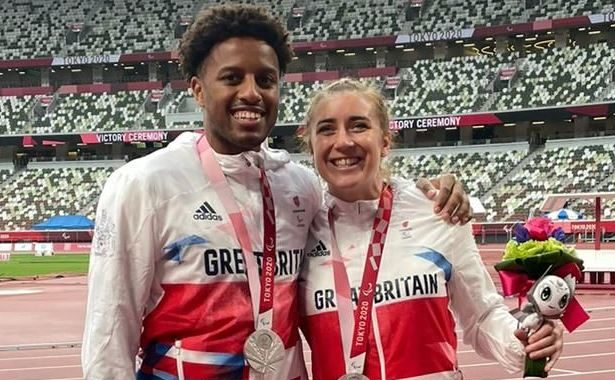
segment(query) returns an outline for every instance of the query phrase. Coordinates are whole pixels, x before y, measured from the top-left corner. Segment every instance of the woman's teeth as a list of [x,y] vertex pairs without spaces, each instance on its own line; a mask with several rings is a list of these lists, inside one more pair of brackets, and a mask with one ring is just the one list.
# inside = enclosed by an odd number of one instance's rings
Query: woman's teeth
[[360,159],[356,158],[339,158],[341,159],[336,159],[332,160],[332,163],[337,167],[349,167],[354,165],[358,163]]

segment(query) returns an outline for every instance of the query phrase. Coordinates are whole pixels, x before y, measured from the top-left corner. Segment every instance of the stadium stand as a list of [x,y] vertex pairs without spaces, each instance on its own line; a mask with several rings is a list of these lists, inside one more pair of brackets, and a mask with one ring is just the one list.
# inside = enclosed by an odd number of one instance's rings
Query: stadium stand
[[570,1],[562,0],[550,0],[536,1],[534,6],[527,7],[525,0],[481,0],[470,3],[462,0],[433,0],[428,3],[429,5],[423,9],[419,17],[406,24],[407,28],[413,32],[456,30],[479,26],[486,26],[521,23],[529,21],[551,18],[558,18],[609,12],[613,11],[614,7],[613,2],[606,0],[574,0]]
[[[293,7],[299,1],[293,0],[234,0],[233,3],[251,4],[263,7],[271,14],[280,20],[286,20],[289,16]],[[214,5],[228,3],[228,1],[222,0],[205,0],[201,2],[202,7],[206,7]]]
[[341,39],[350,39],[397,34],[401,31],[403,24],[404,7],[407,5],[407,1],[396,0],[380,1],[362,1],[358,0],[346,1],[317,0],[310,2],[299,26],[292,31],[294,41],[328,40]]
[[0,169],[0,186],[11,176],[12,172],[11,170],[7,169]]
[[[47,0],[7,0],[0,3],[0,19],[4,20],[0,28],[0,59],[24,59],[36,57],[114,54],[139,52],[170,51],[178,45],[175,30],[178,20],[192,17],[199,8],[222,2],[222,0],[169,0],[165,1],[145,0],[81,0],[55,3],[51,8]],[[419,32],[461,29],[476,26],[525,22],[539,19],[608,12],[613,11],[615,7],[611,1],[603,0],[545,0],[527,9],[523,0],[482,0],[470,3],[460,0],[434,0],[426,2],[418,18],[406,21],[404,14],[409,1],[397,0],[360,0],[344,1],[318,0],[309,2],[290,0],[242,0],[237,2],[260,4],[288,24],[295,41],[304,41],[358,38],[397,34],[402,31]],[[296,18],[292,16],[292,9],[303,5],[306,11]],[[72,29],[75,37],[71,39],[66,37]],[[31,25],[28,29],[20,28],[23,24]]]
[[[595,219],[595,205],[594,200],[578,199],[571,199],[569,205],[569,209],[579,213],[581,215],[586,219]],[[607,176],[599,186],[591,192],[615,192],[615,172],[611,172],[609,176]],[[614,198],[609,200],[602,200],[602,217],[606,219],[608,218],[612,219],[615,218],[615,202]]]
[[528,10],[531,14],[533,19],[559,18],[582,15],[588,15],[592,14],[613,12],[615,9],[615,4],[610,0],[575,0],[571,1],[561,0],[544,0],[541,4],[537,3],[535,6]]
[[487,221],[524,220],[529,215],[540,215],[539,207],[544,199],[545,194],[554,193],[575,193],[595,191],[596,187],[603,181],[613,175],[615,158],[615,145],[598,143],[594,140],[589,140],[574,140],[574,146],[557,146],[558,142],[551,144],[542,151],[538,151],[526,159],[518,170],[507,173],[506,180],[499,184],[496,190],[483,199],[484,206],[488,210]]
[[114,168],[110,167],[110,163],[103,163],[106,167],[99,166],[71,168],[54,166],[56,167],[39,168],[33,167],[17,172],[9,183],[5,184],[0,195],[0,202],[3,206],[0,212],[0,230],[28,229],[34,224],[55,215],[64,215],[78,213],[83,213],[90,218],[94,217],[95,202],[107,177],[113,172]]
[[278,121],[287,123],[296,122],[304,118],[298,114],[303,116],[308,105],[309,95],[323,87],[323,83],[319,82],[306,83],[296,82],[286,82],[282,84],[281,93],[281,101],[278,112]]
[[428,6],[424,8],[420,17],[409,24],[413,32],[456,30],[477,26],[485,26],[506,24],[522,22],[528,19],[528,13],[520,0],[482,0],[474,2],[470,4],[462,0],[434,0]]
[[143,112],[141,107],[146,98],[146,91],[131,91],[111,94],[106,93],[96,94],[89,93],[61,95],[57,101],[53,111],[46,114],[35,127],[36,133],[52,133],[82,131],[107,131],[125,129],[137,129],[135,123]]
[[28,114],[32,108],[34,102],[32,96],[25,96],[21,97],[11,96],[0,97],[0,135],[16,134],[23,130],[27,126],[27,122],[29,119]]
[[45,113],[43,117],[35,121],[33,132],[37,134],[50,133],[92,131],[108,131],[132,129],[150,129],[164,127],[163,111],[157,108],[148,113],[145,105],[150,91],[123,91],[115,93],[104,93],[96,94],[92,93],[70,94],[60,95],[54,103],[53,109]]
[[[486,216],[478,221],[509,221],[524,220],[530,215],[537,215],[546,193],[570,193],[604,191],[615,191],[615,144],[612,140],[602,144],[599,139],[578,139],[565,142],[550,142],[545,149],[530,153],[528,143],[504,144],[493,144],[480,146],[425,148],[393,151],[388,164],[392,174],[411,179],[422,176],[433,177],[443,172],[452,172],[464,183],[469,194],[481,199],[486,209]],[[48,163],[43,168],[31,163],[29,169],[12,173],[8,170],[0,170],[0,203],[7,205],[0,212],[0,230],[22,229],[53,215],[67,213],[82,213],[93,218],[98,194],[105,180],[120,163],[94,162],[85,167],[60,167],[61,163]],[[586,218],[593,218],[593,207],[591,202],[574,201],[569,208],[582,213]],[[603,217],[612,216],[615,209],[615,202],[609,201],[603,205]],[[293,155],[293,159],[310,167],[312,162],[303,155]]]
[[[540,53],[468,56],[440,60],[422,59],[400,69],[401,82],[390,102],[393,117],[425,116],[585,103],[603,100],[615,100],[615,84],[608,78],[615,66],[615,50],[603,41],[585,46],[572,45],[565,48],[549,48]],[[531,152],[527,144],[506,146],[507,152],[495,145],[472,148],[462,147],[395,151],[389,162],[393,173],[407,178],[432,177],[444,171],[452,171],[465,183],[469,194],[481,198],[487,210],[486,221],[521,220],[536,212],[546,193],[568,192],[615,191],[615,143],[577,140],[572,143],[549,143],[546,148]],[[189,19],[199,7],[224,2],[220,0],[103,0],[79,0],[50,7],[48,0],[8,0],[1,3],[0,59],[32,58],[45,56],[90,55],[172,50],[178,45],[174,31],[180,18]],[[404,12],[409,1],[396,0],[306,1],[296,0],[243,0],[239,2],[263,5],[280,19],[286,20],[295,41],[359,38],[400,33],[458,29],[475,26],[513,23],[531,20],[615,11],[614,2],[603,0],[542,0],[542,5],[526,8],[523,0],[480,0],[471,4],[460,0],[434,0],[427,2],[417,18],[406,22]],[[201,121],[171,120],[167,126],[165,118],[170,114],[201,112],[186,90],[166,91],[160,105],[149,103],[150,91],[125,91],[110,93],[55,94],[48,108],[43,107],[39,96],[0,96],[0,135],[27,133],[36,134],[167,128],[198,128]],[[0,229],[23,229],[54,214],[81,212],[93,218],[97,196],[104,181],[113,170],[106,162],[84,167],[42,167],[35,165],[24,171],[0,170],[0,203],[6,205],[0,212]],[[283,82],[278,123],[302,122],[309,97],[327,82]],[[503,65],[517,67],[517,73],[509,86],[499,90],[492,85]],[[570,206],[590,218],[594,216],[591,202],[573,201]],[[602,208],[606,217],[615,215],[615,201],[608,201]],[[363,78],[378,88],[383,88],[384,78]],[[67,33],[72,27],[78,38],[67,42]],[[294,8],[306,6],[298,17],[293,17]],[[28,30],[18,27],[25,23],[31,26]]]
[[[68,24],[82,22],[87,14],[95,0],[81,0],[66,2],[58,2],[51,6],[47,0],[8,0],[0,3],[0,32],[0,47],[0,59],[13,59],[43,57],[61,54],[65,47],[64,34]],[[22,25],[28,25],[28,28],[23,28]]]
[[390,167],[393,174],[406,178],[413,179],[420,177],[433,178],[444,172],[454,173],[466,186],[466,191],[473,196],[481,197],[499,181],[528,154],[527,144],[519,144],[514,147],[510,145],[505,146],[494,144],[486,149],[489,150],[475,149],[469,152],[458,148],[439,148],[444,153],[436,153],[431,149],[426,149],[428,153],[417,155],[420,149],[408,150],[413,153],[407,156],[395,151],[390,161]]
[[[54,133],[69,133],[89,131],[104,131],[154,129],[167,128],[165,121],[165,115],[169,113],[198,111],[196,104],[188,95],[188,91],[176,91],[171,93],[162,105],[148,101],[151,91],[124,91],[114,93],[85,93],[56,95],[50,107],[39,107],[38,98],[33,96],[15,97],[0,97],[0,135],[5,135],[25,133],[41,134]],[[168,125],[169,128],[191,128],[200,122],[175,122]]]
[[[519,58],[518,54],[456,57],[446,60],[419,60],[400,70],[401,83],[390,103],[392,117],[401,117],[453,114],[491,110],[504,110],[558,105],[581,104],[615,98],[615,87],[608,78],[615,65],[615,51],[605,43],[596,43],[585,48],[573,47],[562,49],[549,49],[542,53],[533,53],[524,58]],[[198,111],[196,104],[190,98],[187,91],[175,90],[160,107],[144,107],[150,93],[146,91],[130,91],[96,94],[72,94],[56,95],[52,106],[42,117],[31,112],[36,102],[36,97],[0,97],[0,134],[11,134],[23,132],[26,127],[33,125],[32,133],[73,132],[91,130],[155,129],[165,127],[165,115],[169,113]],[[279,123],[296,123],[302,121],[309,96],[323,86],[325,82],[284,82],[281,89],[281,102],[278,119]],[[519,73],[511,85],[495,93],[493,83],[501,67],[518,65]],[[383,88],[384,77],[362,78],[378,88]],[[186,122],[167,127],[183,127]]]
[[402,81],[398,90],[397,97],[393,99],[391,106],[392,116],[397,117],[462,113],[478,111],[487,100],[491,93],[488,86],[496,74],[498,69],[503,63],[512,61],[517,55],[491,57],[483,56],[457,57],[444,61],[422,60],[417,61],[411,66],[400,70]]
[[559,105],[581,104],[598,101],[597,97],[609,82],[608,76],[615,63],[615,50],[604,43],[591,44],[588,48],[574,47],[568,47],[564,49],[549,49],[542,53],[533,53],[528,55],[521,64],[520,77],[510,88],[504,88],[495,105],[495,109],[500,110]]
[[185,0],[162,1],[146,0],[136,0],[132,1],[118,0],[107,0],[97,4],[98,9],[92,13],[88,21],[91,30],[85,33],[85,38],[68,47],[70,55],[118,54],[123,53],[163,51],[170,51],[176,47],[177,41],[174,35],[175,26],[179,17],[194,14],[195,1]]

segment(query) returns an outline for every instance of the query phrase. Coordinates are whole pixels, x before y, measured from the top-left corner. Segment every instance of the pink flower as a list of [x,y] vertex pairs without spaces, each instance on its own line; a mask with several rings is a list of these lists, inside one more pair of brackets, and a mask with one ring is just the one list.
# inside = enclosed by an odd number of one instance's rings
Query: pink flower
[[530,219],[525,223],[525,227],[528,231],[531,239],[539,241],[546,241],[555,229],[554,225],[550,219],[542,217],[535,217]]

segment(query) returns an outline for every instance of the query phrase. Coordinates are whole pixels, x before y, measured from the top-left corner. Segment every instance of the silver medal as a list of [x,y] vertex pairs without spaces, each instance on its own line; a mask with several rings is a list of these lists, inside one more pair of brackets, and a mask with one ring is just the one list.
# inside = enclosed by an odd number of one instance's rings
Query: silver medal
[[279,336],[271,330],[265,329],[259,329],[250,334],[244,345],[244,355],[250,367],[259,373],[269,373],[276,372],[280,367],[283,361],[285,354],[284,344]]
[[340,379],[337,380],[368,380],[370,379],[366,376],[362,374],[356,373],[352,373],[350,374],[346,374],[338,378]]

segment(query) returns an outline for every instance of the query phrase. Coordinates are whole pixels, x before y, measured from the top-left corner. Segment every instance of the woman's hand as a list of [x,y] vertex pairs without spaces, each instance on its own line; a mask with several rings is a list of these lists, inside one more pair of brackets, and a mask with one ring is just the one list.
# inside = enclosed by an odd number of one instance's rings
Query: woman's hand
[[563,329],[560,324],[550,320],[545,320],[542,326],[528,337],[526,330],[520,329],[515,331],[515,336],[524,344],[526,354],[532,359],[536,359],[547,358],[547,363],[545,367],[546,372],[551,370],[563,351]]

